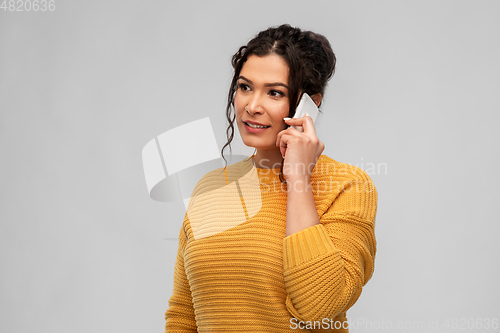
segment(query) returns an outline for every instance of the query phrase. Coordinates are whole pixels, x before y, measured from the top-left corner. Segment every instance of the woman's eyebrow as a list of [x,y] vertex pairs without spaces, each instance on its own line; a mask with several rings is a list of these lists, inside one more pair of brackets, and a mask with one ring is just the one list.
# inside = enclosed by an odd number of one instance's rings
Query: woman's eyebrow
[[[273,83],[268,83],[264,84],[265,87],[278,86],[282,86],[288,89],[290,88],[285,84],[280,82],[275,82]],[[253,84],[253,82],[245,77],[240,75],[238,78],[238,79],[242,79],[248,82],[248,83]]]

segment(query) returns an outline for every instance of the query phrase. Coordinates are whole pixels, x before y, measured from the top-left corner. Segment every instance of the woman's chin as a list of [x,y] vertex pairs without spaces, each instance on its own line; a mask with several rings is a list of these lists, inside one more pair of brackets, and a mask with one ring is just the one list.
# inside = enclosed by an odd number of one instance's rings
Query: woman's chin
[[247,146],[251,148],[262,149],[268,149],[277,148],[277,146],[271,144],[267,144],[262,142],[258,142],[258,140],[243,140],[243,143]]

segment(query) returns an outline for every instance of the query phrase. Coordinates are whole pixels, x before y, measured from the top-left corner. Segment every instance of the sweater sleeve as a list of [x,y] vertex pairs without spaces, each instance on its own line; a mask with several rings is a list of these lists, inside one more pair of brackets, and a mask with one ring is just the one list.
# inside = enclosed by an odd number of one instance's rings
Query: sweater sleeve
[[179,239],[179,243],[174,271],[174,280],[173,292],[169,300],[169,307],[165,314],[166,324],[165,329],[165,333],[176,332],[197,332],[195,317],[190,288],[186,274],[184,264],[184,251],[186,246],[187,238],[184,226],[180,229]]
[[376,246],[374,230],[377,205],[377,193],[374,185],[369,176],[360,168],[351,179],[343,183],[342,189],[325,212],[320,218],[320,224],[310,227],[284,238],[284,277],[287,293],[286,306],[290,313],[299,320],[311,321],[342,316],[357,300],[361,293],[362,288],[373,275]]

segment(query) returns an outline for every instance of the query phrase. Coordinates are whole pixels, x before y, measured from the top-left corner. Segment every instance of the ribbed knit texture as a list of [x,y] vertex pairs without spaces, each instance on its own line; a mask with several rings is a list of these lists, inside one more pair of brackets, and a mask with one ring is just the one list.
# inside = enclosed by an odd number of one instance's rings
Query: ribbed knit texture
[[[179,244],[175,266],[173,291],[166,314],[166,332],[348,332],[348,330],[302,330],[292,324],[300,321],[321,321],[325,318],[347,321],[345,312],[357,301],[363,287],[373,274],[376,246],[374,230],[377,205],[377,192],[369,176],[357,167],[338,162],[325,155],[321,155],[311,175],[311,183],[320,223],[286,237],[286,212],[287,200],[286,185],[279,182],[278,169],[256,169],[250,160],[241,161],[224,169],[213,170],[202,178],[195,189],[179,235]],[[258,191],[252,191],[251,172],[255,173]],[[247,174],[247,180],[241,178],[241,174]]]

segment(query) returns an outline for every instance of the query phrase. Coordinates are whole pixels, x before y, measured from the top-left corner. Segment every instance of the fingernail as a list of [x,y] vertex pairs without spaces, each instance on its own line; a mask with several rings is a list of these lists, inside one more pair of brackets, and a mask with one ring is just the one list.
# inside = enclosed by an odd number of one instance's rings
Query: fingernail
[[308,113],[306,113],[302,116],[304,117],[305,116],[309,116]]
[[292,119],[287,117],[286,117],[282,119],[285,121]]

